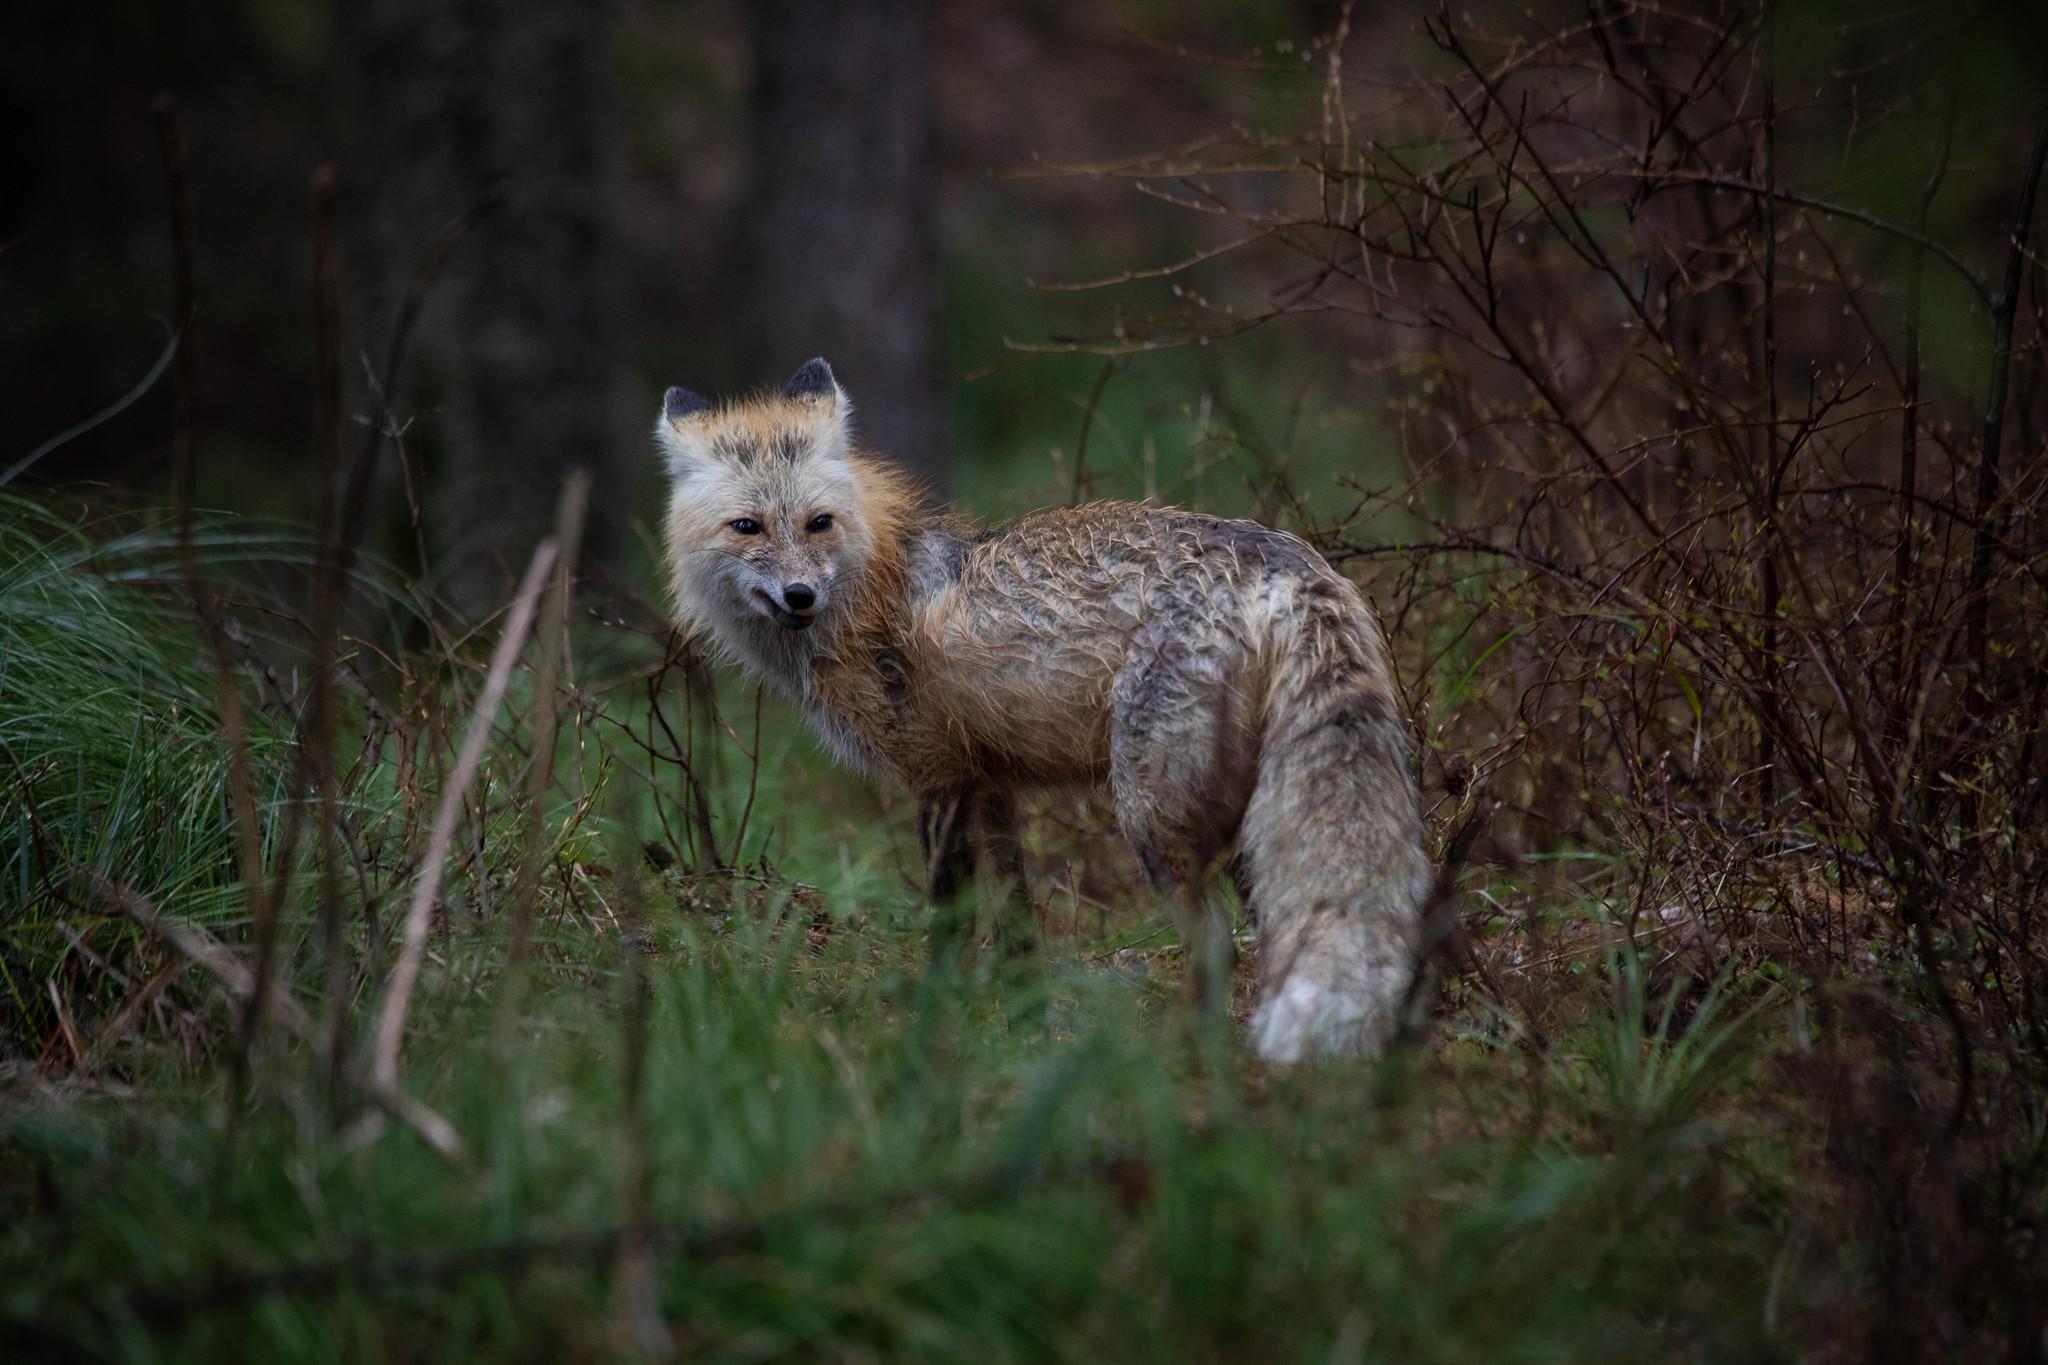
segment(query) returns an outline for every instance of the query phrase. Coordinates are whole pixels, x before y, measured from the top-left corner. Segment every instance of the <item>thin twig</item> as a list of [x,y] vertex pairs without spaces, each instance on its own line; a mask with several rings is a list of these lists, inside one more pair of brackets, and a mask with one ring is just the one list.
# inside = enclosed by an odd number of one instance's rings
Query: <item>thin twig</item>
[[626,1113],[624,1125],[623,1216],[614,1267],[610,1330],[613,1342],[623,1353],[651,1360],[667,1360],[675,1356],[675,1341],[661,1318],[656,1284],[657,1248],[652,1232],[645,1080],[651,994],[647,970],[636,949],[628,945],[625,973],[628,998],[623,1021]]
[[1083,406],[1073,471],[1070,504],[1077,505],[1083,502],[1092,482],[1086,471],[1086,457],[1092,428],[1097,418],[1099,403],[1108,383],[1123,362],[1114,356],[1106,360]]
[[[1897,540],[1894,553],[1892,579],[1894,648],[1891,674],[1894,694],[1899,698],[1889,729],[1896,735],[1903,719],[1903,702],[1911,641],[1914,514],[1914,501],[1917,495],[1919,431],[1920,427],[1922,282],[1925,248],[1917,242],[1911,248],[1908,262],[1903,365],[1901,439],[1898,474]],[[1957,100],[1951,84],[1944,86],[1941,142],[1936,159],[1916,201],[1915,230],[1924,236],[1927,217],[1946,173],[1953,142]]]
[[[315,574],[313,619],[326,629],[315,641],[310,680],[310,701],[301,742],[301,772],[320,807],[316,854],[322,956],[325,970],[324,1024],[329,1114],[336,1115],[345,1056],[350,974],[345,957],[336,845],[340,806],[334,769],[335,712],[333,663],[338,653],[340,583],[331,576],[331,567],[339,563],[337,486],[342,459],[342,382],[340,278],[335,167],[328,163],[315,169],[309,184],[315,330],[315,434],[319,468],[321,570]],[[287,833],[280,875],[291,858],[292,833]]]
[[200,384],[194,331],[197,261],[189,156],[177,104],[169,94],[159,95],[152,108],[171,211],[173,244],[175,320],[181,343],[177,349],[173,390],[174,493],[180,566],[211,654],[217,719],[228,758],[229,790],[241,878],[255,929],[258,957],[256,981],[248,996],[235,1055],[235,1088],[239,1093],[246,1081],[248,1056],[263,1022],[276,937],[275,904],[265,887],[261,839],[249,755],[247,719],[219,607],[202,573],[193,537],[199,452],[198,409]]
[[[2036,136],[2009,238],[2005,274],[1996,302],[1989,394],[1984,415],[1974,516],[1979,527],[1988,525],[1998,492],[2001,445],[2010,380],[2014,324],[2028,256],[2028,244],[2039,185],[2048,156],[2048,117],[2044,117]],[[1992,538],[1980,531],[1975,538],[1966,592],[1969,613],[1968,648],[1973,688],[1980,688],[1987,655]]]
[[561,549],[551,584],[545,619],[540,630],[540,647],[533,702],[531,752],[521,797],[524,806],[520,855],[512,891],[512,929],[504,979],[501,987],[496,1033],[501,1047],[508,1039],[520,1009],[536,914],[540,874],[550,846],[542,830],[542,802],[553,780],[558,734],[558,676],[567,669],[569,649],[569,611],[590,482],[587,472],[574,468],[565,479],[558,501],[555,536]]
[[387,982],[374,1037],[370,1074],[375,1082],[396,1092],[401,1047],[407,1015],[425,951],[429,923],[466,794],[491,733],[495,716],[535,613],[540,592],[556,556],[557,543],[551,536],[538,545],[518,588],[455,765],[442,790],[428,844],[428,851],[406,913],[399,959]]
[[0,473],[0,487],[4,487],[49,454],[117,416],[149,392],[170,367],[179,347],[179,334],[174,328],[169,331],[164,348],[138,383],[114,402],[45,441]]

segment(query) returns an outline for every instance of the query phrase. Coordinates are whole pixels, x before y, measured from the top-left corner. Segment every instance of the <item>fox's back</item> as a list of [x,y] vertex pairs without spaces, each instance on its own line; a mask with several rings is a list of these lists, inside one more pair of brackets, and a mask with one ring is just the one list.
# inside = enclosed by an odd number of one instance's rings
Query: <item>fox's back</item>
[[[917,709],[924,715],[921,767],[963,750],[970,762],[1056,781],[1099,780],[1110,762],[1111,692],[1140,632],[1151,630],[1193,667],[1230,673],[1248,697],[1264,691],[1246,672],[1261,667],[1261,643],[1303,594],[1356,594],[1304,542],[1261,525],[1133,504],[1103,503],[1036,514],[1008,527],[948,546],[933,556],[935,570],[914,575],[912,622],[906,645]],[[1161,708],[1177,703],[1170,684],[1156,699]]]

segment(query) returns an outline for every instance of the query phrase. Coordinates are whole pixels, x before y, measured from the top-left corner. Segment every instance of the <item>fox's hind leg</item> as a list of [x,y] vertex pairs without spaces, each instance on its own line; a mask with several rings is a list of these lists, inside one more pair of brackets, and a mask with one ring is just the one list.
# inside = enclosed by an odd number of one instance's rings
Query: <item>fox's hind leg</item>
[[1258,919],[1257,910],[1253,897],[1253,890],[1249,863],[1241,849],[1232,854],[1227,869],[1248,925],[1256,925]]
[[1219,1009],[1227,1003],[1235,949],[1227,907],[1203,890],[1212,862],[1233,841],[1250,793],[1255,763],[1254,737],[1229,684],[1237,657],[1232,641],[1199,624],[1199,613],[1162,612],[1135,635],[1112,692],[1110,782],[1120,828],[1132,845],[1149,882],[1164,901],[1187,952],[1187,992],[1191,1002]]
[[1193,870],[1195,859],[1133,840],[1139,863],[1181,940],[1184,957],[1183,997],[1192,1008],[1205,1011],[1226,1009],[1235,959],[1235,945],[1227,909],[1214,897],[1206,894],[1200,870]]

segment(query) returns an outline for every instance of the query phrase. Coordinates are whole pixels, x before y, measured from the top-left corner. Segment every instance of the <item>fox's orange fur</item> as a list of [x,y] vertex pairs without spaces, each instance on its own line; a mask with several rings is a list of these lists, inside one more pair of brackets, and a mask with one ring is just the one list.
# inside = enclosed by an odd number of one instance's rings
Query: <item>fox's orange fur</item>
[[1426,875],[1408,739],[1381,634],[1360,593],[1299,539],[1254,524],[1132,504],[1104,503],[1037,514],[994,533],[919,512],[914,491],[893,467],[851,447],[848,402],[821,361],[810,362],[781,394],[717,406],[672,389],[656,432],[675,479],[666,533],[677,615],[798,704],[842,760],[894,777],[927,803],[971,803],[996,825],[1016,789],[1106,784],[1146,874],[1166,898],[1198,969],[1227,954],[1228,924],[1201,887],[1211,863],[1233,848],[1260,919],[1264,987],[1251,1038],[1260,1054],[1279,1060],[1377,1047],[1393,1029],[1413,971]]

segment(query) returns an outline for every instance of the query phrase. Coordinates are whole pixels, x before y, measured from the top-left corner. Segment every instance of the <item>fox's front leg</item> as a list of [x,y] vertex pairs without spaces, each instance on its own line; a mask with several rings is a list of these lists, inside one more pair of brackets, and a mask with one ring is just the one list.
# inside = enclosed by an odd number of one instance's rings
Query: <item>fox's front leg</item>
[[978,872],[985,899],[993,904],[992,940],[999,951],[1008,957],[1030,953],[1036,946],[1035,924],[1030,904],[1019,835],[1019,821],[1014,797],[1006,791],[984,790],[975,795],[973,838],[979,854]]
[[924,890],[927,900],[936,903],[949,902],[974,871],[970,810],[971,793],[955,790],[922,797],[918,803],[917,822],[920,850],[925,864]]
[[[926,898],[938,906],[953,901],[970,878],[977,883],[978,899],[994,903],[993,940],[1007,956],[1025,952],[1034,947],[1014,799],[1006,792],[984,789],[954,789],[920,799],[918,815],[920,846],[925,862]],[[971,908],[964,910],[969,927],[977,918]]]

